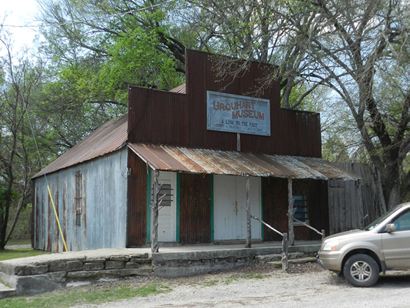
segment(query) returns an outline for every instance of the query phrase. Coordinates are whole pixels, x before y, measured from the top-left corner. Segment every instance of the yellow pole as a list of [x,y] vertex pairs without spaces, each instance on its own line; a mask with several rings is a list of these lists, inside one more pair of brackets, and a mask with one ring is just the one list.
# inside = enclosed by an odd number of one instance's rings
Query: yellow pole
[[47,185],[48,193],[50,198],[54,213],[55,217],[58,227],[59,231],[64,247],[64,248],[67,253],[68,249],[68,248],[63,234],[59,219],[56,209],[54,201],[49,185]]

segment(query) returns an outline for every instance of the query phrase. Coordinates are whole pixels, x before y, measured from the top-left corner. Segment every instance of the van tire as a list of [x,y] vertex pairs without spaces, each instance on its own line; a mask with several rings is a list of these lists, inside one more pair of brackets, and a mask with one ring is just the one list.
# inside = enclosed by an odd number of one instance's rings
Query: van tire
[[343,270],[343,274],[346,280],[352,285],[358,287],[368,287],[372,286],[376,284],[379,278],[380,269],[378,263],[371,256],[364,254],[354,254],[348,258],[344,265]]

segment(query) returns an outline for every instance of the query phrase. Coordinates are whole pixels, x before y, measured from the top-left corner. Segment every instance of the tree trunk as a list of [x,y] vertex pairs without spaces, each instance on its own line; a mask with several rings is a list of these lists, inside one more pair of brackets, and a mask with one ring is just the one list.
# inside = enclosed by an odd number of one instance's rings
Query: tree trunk
[[3,215],[0,215],[0,227],[1,225],[0,232],[0,250],[4,250],[5,246],[6,232],[5,234],[3,226],[5,225]]
[[5,195],[4,202],[1,209],[0,222],[0,250],[4,250],[7,242],[7,228],[9,216],[9,212],[11,201],[11,194],[8,190]]
[[387,167],[385,169],[381,174],[382,179],[381,179],[383,187],[383,192],[387,209],[390,209],[400,203],[400,172],[399,167],[391,164]]

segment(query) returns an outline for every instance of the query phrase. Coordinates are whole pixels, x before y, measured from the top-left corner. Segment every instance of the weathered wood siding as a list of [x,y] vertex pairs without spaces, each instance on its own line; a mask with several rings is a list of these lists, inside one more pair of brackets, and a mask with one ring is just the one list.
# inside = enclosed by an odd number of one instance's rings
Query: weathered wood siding
[[180,233],[180,237],[181,243],[187,244],[198,243],[209,243],[211,239],[211,186],[212,184],[210,175],[190,174],[180,174]]
[[[294,180],[293,185],[293,195],[301,195],[306,198],[308,206],[308,212],[309,224],[320,231],[320,230],[324,229],[327,234],[329,231],[329,215],[328,210],[327,181],[315,180]],[[322,238],[318,234],[304,226],[298,226],[295,222],[295,239],[301,239],[312,240]]]
[[336,233],[358,228],[362,228],[381,215],[385,212],[385,206],[380,200],[381,188],[378,173],[369,166],[358,163],[335,163],[335,166],[357,176],[361,180],[353,181],[331,180],[328,183],[330,234]]
[[[127,150],[123,149],[115,153],[50,174],[47,177],[67,243],[69,250],[74,251],[101,248],[123,248],[126,244],[127,167]],[[35,178],[34,186],[35,190],[34,219],[34,248],[55,252],[63,250],[63,246],[58,230],[50,199],[47,190],[47,183],[45,177]],[[80,225],[76,224],[75,180],[77,171],[82,173],[82,212],[79,216]]]
[[[287,179],[271,178],[262,178],[262,194],[263,206],[262,204],[263,220],[265,221],[273,227],[282,232],[287,232],[288,228],[287,223],[287,213],[288,209],[287,202]],[[264,227],[264,241],[270,241],[274,240],[278,241],[281,240],[281,237],[272,231]]]
[[146,242],[147,235],[146,231],[147,215],[147,186],[148,168],[146,164],[131,151],[129,149],[128,158],[128,167],[130,171],[130,174],[128,178],[128,192],[127,237],[127,247],[136,247],[144,245]]
[[[288,224],[287,215],[288,207],[287,184],[287,179],[269,178],[262,178],[263,219],[265,221],[281,232],[288,232]],[[328,232],[329,228],[329,219],[327,205],[327,182],[316,180],[293,180],[293,195],[303,195],[307,198],[308,206],[309,224],[319,230],[324,229]],[[303,226],[295,226],[295,240],[312,240],[320,238],[317,234]],[[264,228],[264,241],[276,240],[275,241],[281,240],[281,237],[269,229]]]

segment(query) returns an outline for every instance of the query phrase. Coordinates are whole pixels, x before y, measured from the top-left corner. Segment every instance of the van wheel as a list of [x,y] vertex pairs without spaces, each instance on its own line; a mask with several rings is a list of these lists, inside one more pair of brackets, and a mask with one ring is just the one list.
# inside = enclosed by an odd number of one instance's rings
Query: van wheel
[[348,282],[354,286],[359,287],[367,287],[372,286],[378,282],[380,269],[377,263],[373,258],[368,255],[364,254],[355,254],[350,257],[345,263],[343,269],[343,273],[345,278]]

